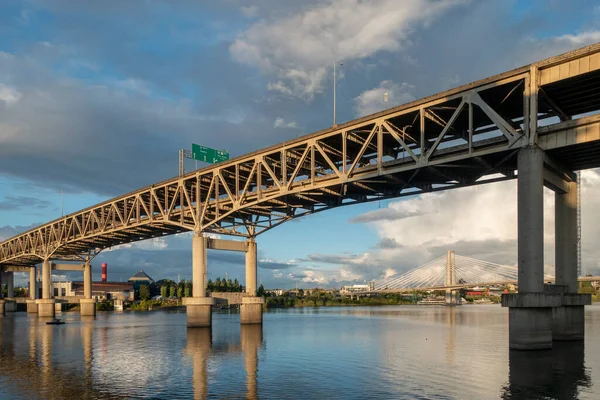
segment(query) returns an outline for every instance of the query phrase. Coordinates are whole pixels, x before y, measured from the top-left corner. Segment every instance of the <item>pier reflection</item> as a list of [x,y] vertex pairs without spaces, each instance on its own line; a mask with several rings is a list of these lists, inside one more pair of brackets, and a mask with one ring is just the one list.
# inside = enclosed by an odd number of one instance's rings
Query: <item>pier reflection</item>
[[544,399],[548,398],[565,399],[578,399],[581,388],[591,387],[591,378],[585,367],[584,341],[570,342],[558,342],[554,341],[552,350],[534,351],[519,351],[511,350],[509,354],[509,381],[503,389],[503,399]]
[[240,330],[240,345],[229,342],[226,345],[213,343],[212,329],[196,328],[187,330],[187,343],[185,354],[192,359],[193,371],[192,380],[194,399],[200,400],[209,398],[209,364],[211,356],[224,353],[237,353],[242,352],[245,360],[246,384],[246,399],[253,400],[258,398],[257,376],[258,370],[258,354],[260,349],[263,344],[263,337],[262,326],[258,325],[241,325]]
[[258,361],[258,351],[262,344],[263,340],[262,329],[262,325],[241,325],[241,334],[240,332],[242,350],[245,358],[246,380],[247,389],[246,396],[247,400],[253,400],[257,399],[257,383]]
[[212,330],[209,328],[195,328],[187,330],[187,343],[186,352],[192,359],[193,368],[192,377],[194,397],[195,400],[200,400],[208,398],[208,375],[207,366],[212,350]]

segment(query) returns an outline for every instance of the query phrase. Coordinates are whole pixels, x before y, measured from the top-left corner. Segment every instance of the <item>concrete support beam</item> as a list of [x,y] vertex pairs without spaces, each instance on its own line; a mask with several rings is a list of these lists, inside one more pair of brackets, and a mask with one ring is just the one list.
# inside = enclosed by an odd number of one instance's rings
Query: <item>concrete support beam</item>
[[210,297],[206,297],[207,250],[207,239],[199,232],[192,237],[192,270],[193,292],[191,298],[184,298],[182,303],[186,306],[187,320],[187,324],[188,328],[204,328],[211,327],[212,323],[212,307],[214,304],[214,299]]
[[96,300],[94,299],[87,299],[85,298],[80,300],[80,315],[83,316],[95,316],[96,314]]
[[63,271],[85,271],[85,264],[60,264],[52,263],[52,270]]
[[193,291],[193,298],[202,298],[206,297],[206,282],[207,260],[206,251],[207,239],[200,233],[196,233],[192,239],[192,269]]
[[[552,307],[561,306],[561,293],[544,293],[543,220],[544,151],[534,146],[520,149],[518,157],[518,276],[519,294],[505,294],[502,298],[502,306],[509,307],[509,348],[519,350],[546,349],[552,348]],[[533,111],[530,122],[530,134],[534,135],[537,124]],[[535,107],[532,101],[531,108]]]
[[[92,298],[92,275],[91,264],[87,261],[84,266],[84,299],[89,300],[93,299]],[[94,316],[95,314],[95,305],[94,307]]]
[[24,266],[8,266],[3,269],[8,272],[28,272],[30,267]]
[[5,300],[4,300],[0,298],[0,318],[4,317],[5,313]]
[[38,312],[38,308],[36,300],[28,299],[27,301],[26,299],[27,313],[36,313]]
[[[35,300],[37,297],[37,285],[36,278],[37,268],[36,266],[32,266],[29,270],[29,296],[30,300]],[[37,313],[37,309],[36,307],[36,311]]]
[[42,299],[52,299],[53,297],[52,291],[51,270],[51,264],[50,260],[44,260],[42,264]]
[[41,317],[47,317],[54,318],[55,316],[55,300],[53,299],[40,299],[36,300],[38,311],[38,316]]
[[207,238],[207,248],[217,250],[233,251],[242,252],[246,252],[246,243],[242,241],[226,240],[221,239]]
[[520,149],[518,157],[518,275],[519,293],[541,293],[544,289],[543,222],[543,191],[544,153],[541,149],[534,147]]
[[577,182],[564,182],[568,189],[566,193],[555,193],[555,267],[556,285],[564,285],[566,288],[566,293],[577,293],[578,289],[577,262],[577,187]]
[[240,306],[240,322],[242,325],[247,324],[262,324],[263,320],[263,306],[265,302],[264,297],[244,297]]
[[257,284],[257,247],[255,239],[250,239],[245,243],[247,244],[246,261],[246,293],[250,296],[256,296]]
[[14,273],[12,272],[5,272],[6,281],[7,289],[7,297],[12,299],[13,297],[14,299]]

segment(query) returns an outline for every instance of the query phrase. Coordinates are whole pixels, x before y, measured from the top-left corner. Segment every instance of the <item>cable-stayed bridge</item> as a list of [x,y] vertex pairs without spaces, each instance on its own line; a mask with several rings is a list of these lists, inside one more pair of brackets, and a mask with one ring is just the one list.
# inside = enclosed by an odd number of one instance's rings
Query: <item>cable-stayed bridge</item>
[[[449,251],[447,255],[442,256],[404,273],[395,275],[389,278],[375,282],[374,290],[369,292],[402,292],[420,290],[438,290],[467,288],[477,286],[491,286],[511,284],[517,284],[518,270],[517,266],[509,266],[459,255],[455,255],[453,251]],[[600,277],[589,276],[579,278],[580,281],[599,281]],[[550,283],[555,281],[554,275],[544,274],[544,281]]]

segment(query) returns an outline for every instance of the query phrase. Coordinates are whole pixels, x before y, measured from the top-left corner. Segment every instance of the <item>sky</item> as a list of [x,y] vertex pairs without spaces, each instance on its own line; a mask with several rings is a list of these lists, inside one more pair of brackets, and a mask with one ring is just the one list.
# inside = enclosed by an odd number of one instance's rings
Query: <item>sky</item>
[[[0,240],[110,198],[177,175],[179,149],[190,149],[192,142],[229,151],[233,157],[331,126],[333,115],[333,64],[337,62],[337,123],[385,109],[383,93],[388,92],[388,108],[579,47],[600,41],[600,5],[592,0],[328,0],[292,1],[270,0],[80,2],[53,0],[8,0],[0,3]],[[258,237],[259,279],[267,288],[332,287],[384,278],[411,269],[454,249],[458,254],[507,265],[517,265],[516,182],[512,181],[336,209],[291,221]],[[191,235],[182,234],[106,249],[94,261],[94,279],[99,279],[101,262],[109,263],[109,280],[125,281],[141,268],[155,279],[191,279]],[[582,174],[582,261],[584,272],[600,275],[600,250],[594,241],[600,232],[600,171],[590,169]],[[245,280],[243,254],[209,251],[208,276]],[[545,191],[545,264],[550,270],[554,262],[553,192]],[[53,279],[83,279],[77,276],[54,275]],[[25,284],[28,277],[17,273],[17,283]],[[196,167],[189,160],[186,170]]]

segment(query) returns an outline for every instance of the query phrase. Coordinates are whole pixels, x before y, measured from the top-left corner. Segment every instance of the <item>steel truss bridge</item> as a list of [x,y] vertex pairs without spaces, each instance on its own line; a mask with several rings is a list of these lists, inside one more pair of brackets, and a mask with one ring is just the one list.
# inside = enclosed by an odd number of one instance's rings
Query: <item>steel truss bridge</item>
[[251,238],[291,219],[341,206],[506,180],[516,178],[518,149],[535,145],[545,151],[545,184],[557,191],[566,191],[565,183],[576,179],[572,171],[600,166],[600,42],[593,45],[519,68],[267,148],[175,178],[160,182],[55,220],[0,243],[0,265],[32,265],[48,259],[83,259],[111,246],[187,231],[210,232]]
[[[444,255],[409,271],[375,282],[374,290],[367,291],[370,293],[394,293],[437,290],[471,288],[477,286],[499,286],[511,284],[517,285],[518,271],[517,266],[509,266],[458,255],[452,254],[451,259]],[[600,281],[600,276],[587,276],[578,278],[580,282],[587,282]],[[554,275],[545,275],[544,280],[547,284],[555,281]],[[451,275],[451,279],[447,278]]]

